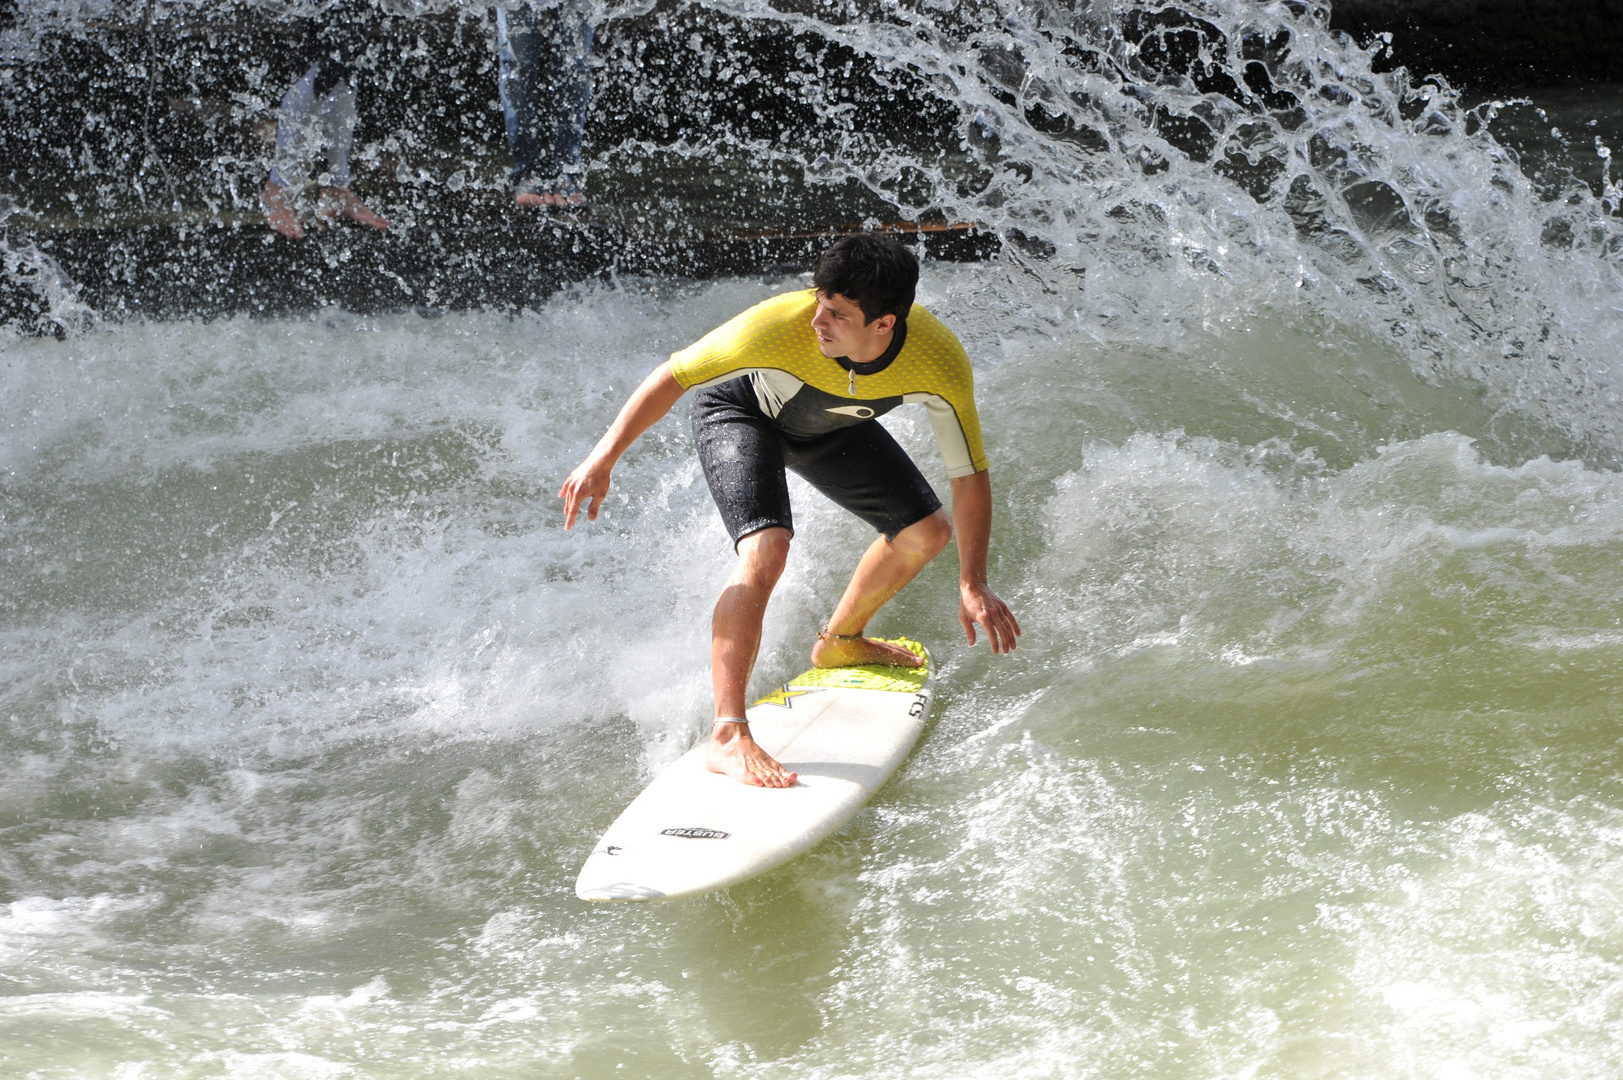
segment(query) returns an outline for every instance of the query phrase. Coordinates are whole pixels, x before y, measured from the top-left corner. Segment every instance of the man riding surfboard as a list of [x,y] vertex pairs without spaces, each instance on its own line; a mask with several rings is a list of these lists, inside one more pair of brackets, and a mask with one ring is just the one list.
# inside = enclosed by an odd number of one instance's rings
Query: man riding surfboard
[[[566,529],[572,528],[581,507],[595,520],[618,458],[688,390],[696,390],[692,416],[694,436],[709,486],[735,545],[738,562],[713,611],[712,670],[715,710],[706,767],[748,784],[787,788],[797,779],[754,742],[745,717],[747,683],[757,656],[766,604],[785,566],[794,530],[784,469],[788,468],[881,533],[867,549],[811,653],[817,668],[872,664],[917,666],[920,658],[903,648],[863,636],[870,619],[948,545],[956,527],[960,560],[960,621],[972,646],[979,623],[995,653],[1012,652],[1021,629],[1010,609],[986,584],[993,501],[967,355],[955,335],[914,300],[919,265],[911,252],[889,237],[866,234],[841,239],[818,258],[811,289],[787,293],[758,304],[659,365],[635,390],[605,435],[562,485]],[[925,404],[952,485],[952,520],[915,464],[876,418],[909,401]]]

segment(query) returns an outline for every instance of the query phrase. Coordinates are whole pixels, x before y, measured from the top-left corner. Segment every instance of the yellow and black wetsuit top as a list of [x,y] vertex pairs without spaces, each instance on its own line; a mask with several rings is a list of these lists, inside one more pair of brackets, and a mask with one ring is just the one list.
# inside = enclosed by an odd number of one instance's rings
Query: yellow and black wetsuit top
[[949,478],[965,476],[988,468],[973,392],[973,380],[968,355],[954,334],[924,307],[914,303],[906,320],[898,320],[891,345],[883,355],[868,364],[823,356],[811,323],[816,307],[816,290],[786,293],[756,305],[672,356],[672,374],[683,389],[694,389],[749,375],[761,411],[791,438],[807,439],[884,414],[904,403],[920,402],[926,407]]

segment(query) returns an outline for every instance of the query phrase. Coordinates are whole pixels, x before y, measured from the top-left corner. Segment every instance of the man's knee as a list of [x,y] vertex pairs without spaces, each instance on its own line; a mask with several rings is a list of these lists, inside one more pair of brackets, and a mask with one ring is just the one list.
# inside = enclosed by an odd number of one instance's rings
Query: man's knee
[[949,518],[944,510],[938,510],[903,530],[896,538],[897,542],[903,542],[931,558],[933,558],[945,549],[952,536],[953,529]]
[[785,569],[791,543],[792,534],[786,528],[772,527],[748,535],[738,540],[737,551],[739,558],[737,575],[741,580],[770,587],[775,584]]

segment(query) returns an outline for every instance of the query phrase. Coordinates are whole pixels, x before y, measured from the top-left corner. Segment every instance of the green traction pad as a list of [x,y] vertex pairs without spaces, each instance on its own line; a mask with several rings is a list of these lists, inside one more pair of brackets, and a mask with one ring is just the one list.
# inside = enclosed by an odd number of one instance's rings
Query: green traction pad
[[815,668],[798,675],[787,684],[788,689],[836,688],[855,688],[907,693],[918,692],[924,685],[929,675],[929,657],[922,644],[903,638],[893,639],[881,639],[908,649],[925,660],[925,664],[918,668],[875,665],[821,669]]

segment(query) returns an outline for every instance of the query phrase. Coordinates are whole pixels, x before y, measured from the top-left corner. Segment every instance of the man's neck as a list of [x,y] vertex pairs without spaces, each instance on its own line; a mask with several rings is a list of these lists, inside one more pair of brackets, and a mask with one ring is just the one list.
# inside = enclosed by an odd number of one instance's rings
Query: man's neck
[[861,355],[853,353],[846,358],[856,364],[867,364],[879,359],[889,348],[894,338],[895,331],[893,327],[875,337],[869,347],[860,351]]
[[876,356],[866,361],[858,360],[850,356],[840,356],[837,361],[846,369],[860,375],[872,375],[884,370],[894,361],[906,344],[907,328],[905,323],[898,321],[887,335],[888,339],[883,350]]

